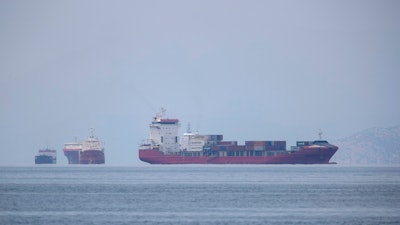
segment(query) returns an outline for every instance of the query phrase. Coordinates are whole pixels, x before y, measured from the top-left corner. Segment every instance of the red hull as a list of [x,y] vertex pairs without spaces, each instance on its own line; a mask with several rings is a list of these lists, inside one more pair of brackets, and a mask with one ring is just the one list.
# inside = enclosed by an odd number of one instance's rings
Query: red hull
[[314,147],[304,147],[302,150],[294,152],[288,152],[284,151],[274,156],[184,156],[177,154],[173,155],[165,154],[157,149],[153,149],[139,150],[139,156],[140,160],[153,164],[328,164],[330,159],[335,153],[337,151],[337,147],[322,147],[324,146]]
[[64,154],[67,158],[68,160],[68,164],[104,164],[105,162],[104,152],[97,150],[78,151],[68,151],[64,150]]
[[105,162],[104,152],[99,150],[86,150],[81,152],[80,157],[79,164],[104,164]]

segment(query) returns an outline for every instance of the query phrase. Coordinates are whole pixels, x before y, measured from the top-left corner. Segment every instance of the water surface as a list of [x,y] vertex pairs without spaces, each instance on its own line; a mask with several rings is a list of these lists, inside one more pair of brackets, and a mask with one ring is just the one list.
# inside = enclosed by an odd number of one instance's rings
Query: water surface
[[353,167],[333,165],[188,165],[127,167],[87,166],[69,166],[61,167],[53,166],[17,167],[0,167],[0,224],[170,224],[400,224],[400,167]]

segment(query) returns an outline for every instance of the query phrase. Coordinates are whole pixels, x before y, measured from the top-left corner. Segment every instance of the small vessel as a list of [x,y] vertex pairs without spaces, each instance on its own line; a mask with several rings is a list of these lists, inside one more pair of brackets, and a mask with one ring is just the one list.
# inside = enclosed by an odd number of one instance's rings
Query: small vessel
[[56,164],[56,150],[48,149],[41,149],[40,151],[39,149],[38,155],[35,156],[35,164]]
[[166,110],[162,109],[162,111],[155,116],[149,126],[150,130],[150,137],[139,146],[139,158],[143,161],[152,164],[328,164],[330,159],[338,149],[338,147],[329,143],[325,140],[307,141],[297,141],[296,145],[286,150],[286,141],[245,141],[245,145],[239,145],[237,141],[223,141],[223,135],[204,135],[197,133],[193,133],[189,131],[178,138],[179,119],[164,118]]
[[91,134],[85,141],[81,142],[76,142],[78,141],[73,142],[65,143],[63,148],[64,154],[68,160],[68,164],[105,164],[105,159],[103,143],[96,137],[94,135],[94,129],[91,129]]

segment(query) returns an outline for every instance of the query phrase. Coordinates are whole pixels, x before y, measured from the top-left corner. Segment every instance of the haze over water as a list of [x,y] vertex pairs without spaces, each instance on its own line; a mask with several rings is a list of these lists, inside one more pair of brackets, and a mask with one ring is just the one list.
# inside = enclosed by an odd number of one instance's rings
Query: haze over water
[[90,134],[90,128],[95,128],[95,135],[105,141],[107,165],[142,165],[137,156],[137,145],[148,136],[148,125],[161,106],[166,108],[168,117],[181,119],[182,134],[190,121],[193,130],[205,134],[224,134],[224,139],[242,142],[249,140],[287,140],[287,146],[294,145],[297,140],[315,140],[321,128],[325,138],[329,141],[345,137],[370,127],[386,127],[400,124],[399,84],[400,80],[400,2],[396,0],[356,0],[344,1],[326,0],[322,1],[306,0],[193,1],[177,0],[126,1],[90,0],[37,0],[33,1],[13,0],[1,0],[0,5],[0,144],[0,165],[32,166],[38,149],[49,147],[58,150],[58,162],[62,165],[68,164],[61,151],[64,143],[74,141],[75,137],[81,140]]

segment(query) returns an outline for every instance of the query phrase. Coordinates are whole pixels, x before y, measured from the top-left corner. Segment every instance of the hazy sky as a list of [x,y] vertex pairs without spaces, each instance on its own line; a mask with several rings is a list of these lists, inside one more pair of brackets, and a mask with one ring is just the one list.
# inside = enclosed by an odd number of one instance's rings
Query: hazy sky
[[107,165],[144,165],[138,159],[137,146],[149,133],[148,125],[161,106],[167,108],[167,116],[180,119],[182,133],[190,121],[192,129],[209,134],[224,134],[225,140],[287,140],[287,146],[294,145],[296,140],[312,140],[317,138],[318,129],[322,129],[325,139],[334,140],[374,126],[400,125],[400,1],[375,0],[343,1],[332,0],[298,1],[266,1],[219,1],[151,1],[50,0],[46,1],[1,0],[0,8],[0,165],[33,165],[38,149],[48,147],[58,150],[58,164],[68,164],[62,150],[64,142],[85,138],[92,127],[96,129],[96,135],[105,141]]

